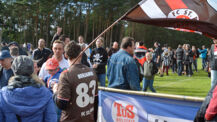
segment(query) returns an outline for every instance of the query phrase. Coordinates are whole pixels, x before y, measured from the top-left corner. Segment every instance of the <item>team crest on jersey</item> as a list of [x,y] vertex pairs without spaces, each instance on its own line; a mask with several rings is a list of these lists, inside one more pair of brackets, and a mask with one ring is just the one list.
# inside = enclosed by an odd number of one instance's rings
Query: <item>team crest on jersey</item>
[[183,19],[190,19],[199,20],[199,16],[198,15],[195,11],[188,9],[177,9],[172,11],[168,14],[168,18],[172,18]]

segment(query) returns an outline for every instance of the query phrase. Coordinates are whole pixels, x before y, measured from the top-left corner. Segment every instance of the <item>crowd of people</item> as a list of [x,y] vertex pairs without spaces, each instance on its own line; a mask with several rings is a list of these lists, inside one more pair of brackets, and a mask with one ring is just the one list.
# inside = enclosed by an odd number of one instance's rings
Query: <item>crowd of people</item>
[[[177,73],[178,76],[184,75],[191,77],[193,73],[198,71],[197,64],[197,58],[201,56],[203,64],[203,69],[207,69],[207,72],[211,71],[212,84],[215,84],[217,77],[216,67],[217,59],[215,58],[217,49],[215,49],[217,42],[214,38],[214,46],[212,46],[210,51],[203,45],[201,49],[195,47],[188,44],[178,45],[178,49],[173,49],[165,44],[162,48],[159,42],[154,42],[154,48],[147,48],[142,41],[137,43],[132,37],[124,37],[121,41],[120,48],[119,50],[118,42],[114,42],[112,47],[109,49],[103,47],[104,39],[103,37],[97,38],[95,49],[90,49],[84,40],[83,36],[79,36],[77,42],[70,40],[69,36],[62,34],[61,36],[62,28],[58,27],[57,31],[52,40],[52,48],[50,49],[46,47],[45,42],[42,38],[38,40],[38,47],[32,51],[27,49],[27,50],[16,42],[12,42],[8,44],[2,42],[0,56],[0,89],[0,121],[10,122],[15,120],[24,122],[37,121],[51,122],[60,121],[66,122],[79,121],[84,122],[97,120],[98,88],[98,84],[101,86],[128,90],[147,91],[148,87],[152,92],[156,92],[153,86],[155,74],[159,74],[160,78],[165,75],[170,76],[168,71],[171,67],[173,73]],[[80,54],[85,48],[86,50],[80,57]],[[108,85],[106,85],[106,76],[108,80]],[[142,87],[140,87],[140,82],[142,82]]]

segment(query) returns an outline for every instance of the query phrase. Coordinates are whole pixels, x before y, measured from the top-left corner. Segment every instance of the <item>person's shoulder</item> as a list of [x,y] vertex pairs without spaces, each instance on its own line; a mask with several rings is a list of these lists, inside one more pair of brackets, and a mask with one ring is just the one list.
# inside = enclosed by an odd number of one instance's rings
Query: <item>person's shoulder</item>
[[68,73],[70,73],[69,69],[66,69],[62,71],[59,75],[59,77],[66,77]]
[[97,48],[94,48],[92,51],[92,53],[95,53],[97,50]]
[[34,52],[39,52],[40,51],[39,48],[37,48],[32,51]]
[[[40,68],[40,72],[44,72],[45,70],[46,63],[45,61],[42,65],[41,70]],[[39,74],[40,74],[40,73],[39,72]]]
[[127,56],[124,56],[122,60],[126,63],[124,64],[136,64],[136,63],[135,59],[131,56],[129,55],[125,55]]
[[51,50],[51,49],[45,47],[45,49],[44,47],[45,51],[53,52]]
[[59,62],[60,64],[64,64],[68,65],[68,61],[63,57],[61,61]]
[[101,49],[105,52],[103,53],[107,53],[106,49],[104,48]]

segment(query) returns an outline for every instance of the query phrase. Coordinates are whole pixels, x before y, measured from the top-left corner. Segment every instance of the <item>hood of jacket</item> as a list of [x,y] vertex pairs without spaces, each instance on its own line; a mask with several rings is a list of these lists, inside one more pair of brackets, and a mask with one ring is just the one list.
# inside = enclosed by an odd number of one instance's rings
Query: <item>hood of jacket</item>
[[[5,108],[18,115],[21,116],[26,117],[24,116],[29,116],[37,112],[45,109],[48,103],[52,98],[52,94],[51,93],[48,89],[43,86],[39,87],[29,86],[27,86],[22,88],[8,89],[8,87],[3,87],[1,91],[0,98],[2,98],[2,104],[3,108]],[[22,80],[21,78],[20,80]]]

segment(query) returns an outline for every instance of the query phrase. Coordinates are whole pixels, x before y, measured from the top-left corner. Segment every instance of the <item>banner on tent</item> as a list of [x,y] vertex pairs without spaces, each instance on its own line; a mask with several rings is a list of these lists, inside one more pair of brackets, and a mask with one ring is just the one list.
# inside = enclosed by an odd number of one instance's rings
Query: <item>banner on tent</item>
[[115,93],[113,92],[99,91],[99,101],[98,120],[101,122],[192,122],[201,104],[201,102],[194,102],[188,101],[178,100],[163,98],[159,98],[147,96],[134,95]]

